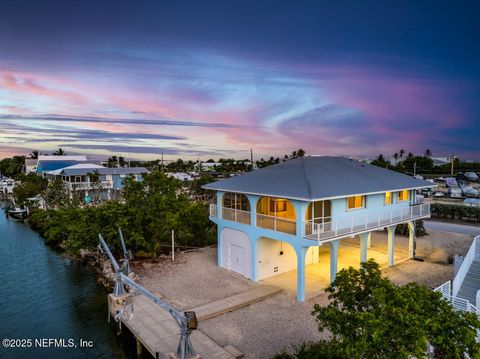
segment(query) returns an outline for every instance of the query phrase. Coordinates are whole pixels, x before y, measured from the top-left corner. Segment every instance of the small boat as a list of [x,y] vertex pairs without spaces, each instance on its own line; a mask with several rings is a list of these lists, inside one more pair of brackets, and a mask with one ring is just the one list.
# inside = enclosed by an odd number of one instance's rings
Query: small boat
[[15,208],[9,208],[7,211],[9,217],[16,219],[25,219],[27,216],[27,211],[28,210],[17,207],[13,207]]

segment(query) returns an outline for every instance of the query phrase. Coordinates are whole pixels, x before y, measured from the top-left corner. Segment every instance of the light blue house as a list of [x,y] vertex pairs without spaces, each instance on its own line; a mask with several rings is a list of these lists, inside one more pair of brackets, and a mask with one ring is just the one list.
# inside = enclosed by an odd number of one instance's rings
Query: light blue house
[[429,204],[416,204],[416,189],[435,187],[432,183],[347,158],[307,156],[209,184],[203,187],[217,192],[217,203],[210,206],[210,219],[218,225],[218,265],[247,277],[254,282],[297,269],[297,297],[299,301],[305,300],[305,266],[317,262],[319,246],[329,245],[330,249],[330,280],[334,279],[337,272],[339,242],[345,238],[358,236],[360,241],[360,261],[366,261],[371,231],[388,229],[388,265],[394,266],[395,227],[401,223],[408,223],[410,229],[409,252],[413,256],[414,234],[414,220],[431,216]]
[[[148,169],[141,167],[115,168],[109,168],[90,163],[82,163],[51,171],[45,172],[45,176],[50,180],[61,178],[66,187],[69,191],[84,191],[86,196],[92,191],[100,191],[101,199],[107,200],[111,199],[113,193],[123,190],[124,184],[124,178],[131,177],[138,181],[143,180],[143,175],[150,172]],[[98,173],[99,177],[99,181],[95,183],[92,181],[91,174]]]

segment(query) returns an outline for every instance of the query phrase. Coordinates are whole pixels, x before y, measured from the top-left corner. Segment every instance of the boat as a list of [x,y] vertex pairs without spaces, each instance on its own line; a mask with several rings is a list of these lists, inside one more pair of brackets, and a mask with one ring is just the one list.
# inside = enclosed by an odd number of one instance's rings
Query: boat
[[9,217],[16,219],[25,219],[27,216],[27,211],[28,210],[17,207],[12,207],[14,208],[9,208],[7,211]]

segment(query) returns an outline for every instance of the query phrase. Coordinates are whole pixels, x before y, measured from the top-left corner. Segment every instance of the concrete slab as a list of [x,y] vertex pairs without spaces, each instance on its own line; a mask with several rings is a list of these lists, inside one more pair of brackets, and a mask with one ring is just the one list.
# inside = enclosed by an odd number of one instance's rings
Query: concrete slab
[[[306,265],[306,299],[312,298],[324,292],[324,289],[330,284],[330,250],[328,245],[319,246],[319,262],[315,264]],[[341,241],[338,254],[338,270],[352,266],[358,268],[360,265],[360,250],[359,239],[348,238]],[[287,272],[259,281],[262,283],[282,288],[288,292],[295,294],[297,293],[297,270]],[[388,268],[388,258],[386,250],[373,247],[367,249],[367,259],[373,258],[379,264],[381,268]],[[407,259],[403,253],[395,253],[395,262],[398,264]],[[395,242],[402,241],[407,240],[402,237],[397,237]]]
[[282,291],[282,289],[276,286],[266,285],[259,285],[259,286],[244,292],[226,298],[202,305],[191,310],[196,311],[197,319],[200,321],[206,320],[223,314],[265,299]]

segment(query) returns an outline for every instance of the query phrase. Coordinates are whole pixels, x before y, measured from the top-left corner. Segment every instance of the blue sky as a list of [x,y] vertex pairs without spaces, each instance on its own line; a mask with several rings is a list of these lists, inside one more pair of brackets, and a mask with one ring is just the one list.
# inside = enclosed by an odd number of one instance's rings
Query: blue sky
[[48,152],[60,146],[69,152],[102,155],[120,154],[132,158],[158,158],[161,152],[172,158],[248,157],[248,151],[252,146],[257,156],[282,155],[300,147],[312,154],[366,156],[404,151],[422,153],[427,147],[436,155],[458,154],[466,158],[478,158],[480,154],[480,128],[478,99],[480,92],[480,4],[473,1],[410,1],[396,2],[374,1],[140,1],[7,1],[2,2],[0,18],[0,157],[37,150]]

